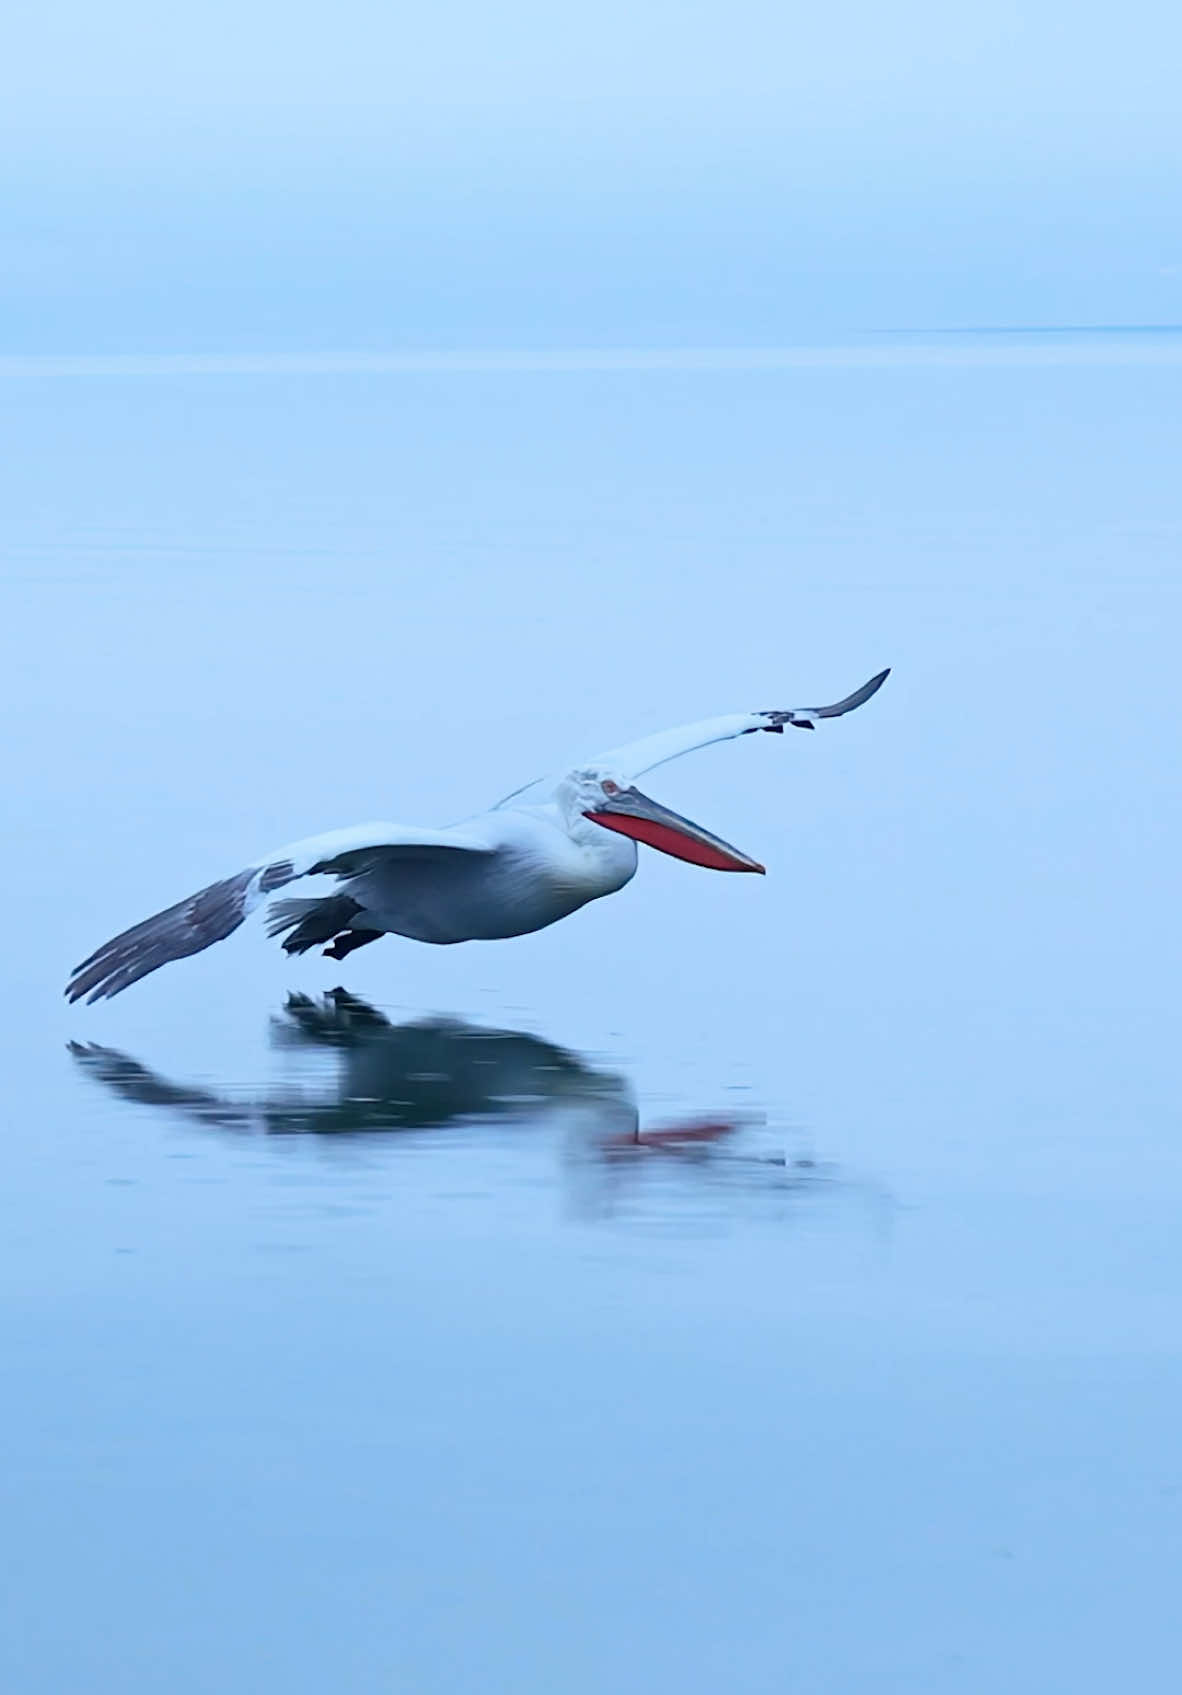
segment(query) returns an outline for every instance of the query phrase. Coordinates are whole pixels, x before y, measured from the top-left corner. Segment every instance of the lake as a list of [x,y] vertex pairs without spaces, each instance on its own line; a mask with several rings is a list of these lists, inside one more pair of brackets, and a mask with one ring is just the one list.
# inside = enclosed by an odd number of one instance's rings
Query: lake
[[[1157,1686],[1178,1652],[1175,1587],[1182,1542],[1182,1128],[1177,1061],[1182,335],[915,336],[749,354],[0,360],[0,521],[8,862],[3,1349],[4,1688],[15,1691],[635,1691],[1091,1691]],[[873,702],[813,736],[746,737],[654,772],[649,790],[766,863],[768,877],[722,878],[647,851],[628,889],[531,938],[441,950],[389,939],[343,962],[286,959],[256,926],[92,1009],[62,1002],[68,969],[107,936],[286,840],[375,816],[444,824],[591,752],[694,717],[836,699],[886,664],[894,673]]]

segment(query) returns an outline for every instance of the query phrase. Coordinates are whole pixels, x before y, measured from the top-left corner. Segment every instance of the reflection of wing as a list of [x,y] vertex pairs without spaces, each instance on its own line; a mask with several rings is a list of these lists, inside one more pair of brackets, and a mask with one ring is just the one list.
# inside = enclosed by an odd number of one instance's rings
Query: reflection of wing
[[383,862],[460,854],[486,854],[495,850],[487,841],[462,829],[431,830],[390,823],[374,823],[308,838],[268,855],[255,864],[200,891],[114,937],[76,967],[65,993],[72,1003],[86,995],[89,1002],[113,996],[162,965],[199,952],[231,934],[266,896],[304,876],[322,873],[346,878]]
[[[812,730],[818,720],[838,717],[856,709],[872,697],[890,674],[887,668],[837,703],[825,706],[726,715],[677,727],[601,753],[584,763],[630,781],[658,766],[707,745],[759,731],[782,733],[785,725]],[[549,777],[536,780],[498,802],[500,807],[537,801],[553,790],[560,778]]]
[[227,1125],[243,1123],[250,1117],[243,1103],[225,1099],[206,1089],[173,1082],[117,1050],[92,1043],[70,1042],[69,1051],[86,1073],[100,1081],[124,1099],[147,1105],[161,1106],[183,1111],[206,1122]]

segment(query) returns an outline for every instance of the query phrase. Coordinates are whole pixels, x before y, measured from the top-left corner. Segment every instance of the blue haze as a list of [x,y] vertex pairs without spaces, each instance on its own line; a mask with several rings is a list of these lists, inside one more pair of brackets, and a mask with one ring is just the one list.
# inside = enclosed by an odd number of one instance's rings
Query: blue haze
[[408,10],[357,0],[341,9],[220,3],[166,18],[139,0],[119,0],[97,12],[61,0],[13,18],[0,79],[0,351],[81,352],[358,349],[417,346],[773,344],[855,332],[1027,324],[1179,323],[1182,254],[1176,210],[1182,139],[1175,74],[1182,38],[1177,9],[1149,0],[1112,11],[1038,0],[959,10],[917,0],[887,9],[859,0],[822,10],[750,0],[733,7],[605,4],[579,13],[516,0],[495,10],[461,2]]
[[[0,696],[6,735],[5,1197],[0,1237],[1,1679],[5,1692],[564,1690],[1083,1692],[1164,1687],[1177,1657],[1182,1166],[1177,1061],[1179,417],[1178,18],[1163,7],[837,8],[607,8],[576,15],[521,6],[419,10],[40,8],[13,21],[0,78]],[[767,879],[715,877],[650,853],[624,893],[518,943],[433,950],[387,941],[345,962],[287,961],[253,929],[93,1010],[64,1008],[67,969],[108,934],[286,839],[373,815],[445,822],[588,750],[706,713],[831,699],[889,663],[893,677],[866,709],[811,736],[750,737],[653,774],[652,792],[764,860]],[[314,1000],[342,984],[384,1016],[344,1035]]]

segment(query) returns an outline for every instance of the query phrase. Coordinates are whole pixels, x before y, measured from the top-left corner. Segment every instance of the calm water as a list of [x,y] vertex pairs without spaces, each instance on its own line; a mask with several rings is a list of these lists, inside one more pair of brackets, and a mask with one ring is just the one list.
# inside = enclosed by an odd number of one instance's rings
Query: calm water
[[[1159,1688],[1178,1655],[1175,1583],[1182,1540],[1178,1061],[1179,343],[1169,338],[897,346],[751,366],[448,369],[8,365],[0,375],[0,515],[8,863],[3,1337],[4,1689],[25,1695],[76,1690],[886,1691]],[[702,714],[833,698],[888,663],[895,675],[871,706],[813,736],[753,737],[670,766],[651,790],[768,863],[767,879],[718,878],[649,853],[629,890],[534,938],[446,951],[387,941],[343,963],[285,960],[256,930],[88,1011],[61,1003],[67,968],[111,932],[291,837],[376,815],[442,823],[592,749]]]

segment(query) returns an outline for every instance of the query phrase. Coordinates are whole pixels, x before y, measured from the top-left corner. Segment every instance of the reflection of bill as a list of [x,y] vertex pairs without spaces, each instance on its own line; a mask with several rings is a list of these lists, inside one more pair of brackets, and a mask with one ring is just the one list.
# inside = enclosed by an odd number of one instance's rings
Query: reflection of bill
[[606,1161],[615,1166],[655,1157],[684,1164],[764,1171],[764,1179],[798,1186],[822,1178],[810,1160],[786,1160],[782,1154],[743,1154],[731,1146],[737,1133],[755,1121],[754,1114],[702,1115],[643,1129],[631,1085],[622,1074],[593,1065],[578,1054],[529,1033],[485,1028],[457,1020],[430,1019],[395,1025],[369,1004],[339,988],[319,1000],[293,993],[273,1023],[272,1038],[277,1049],[331,1061],[316,1093],[288,1081],[253,1099],[171,1080],[115,1049],[72,1042],[71,1053],[87,1074],[127,1101],[166,1109],[219,1129],[274,1134],[309,1133],[331,1134],[426,1129],[493,1120],[545,1126],[560,1132],[565,1155],[577,1165]]

